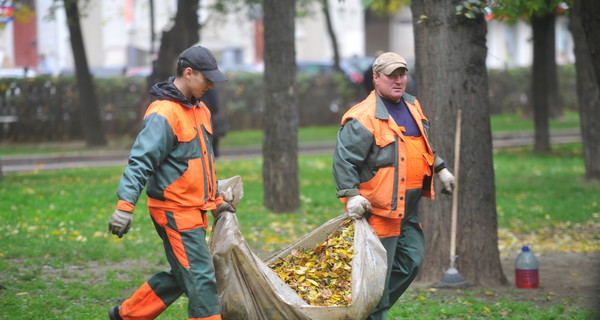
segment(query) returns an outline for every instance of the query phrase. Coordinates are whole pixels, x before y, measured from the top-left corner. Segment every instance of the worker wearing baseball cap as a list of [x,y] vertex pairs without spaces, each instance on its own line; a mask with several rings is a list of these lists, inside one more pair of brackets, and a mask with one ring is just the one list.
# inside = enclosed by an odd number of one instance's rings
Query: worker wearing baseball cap
[[148,197],[148,209],[156,231],[163,241],[165,253],[171,270],[155,274],[121,305],[110,308],[109,315],[110,320],[127,319],[155,319],[172,303],[184,293],[188,298],[188,319],[221,319],[219,301],[212,258],[205,240],[208,225],[207,211],[211,211],[215,218],[223,211],[235,212],[235,208],[223,198],[218,189],[211,142],[213,133],[210,110],[198,99],[216,83],[227,80],[218,68],[215,58],[207,48],[196,46],[182,51],[177,62],[177,76],[153,85],[150,94],[150,104],[145,114],[143,126],[130,152],[129,163],[124,172],[117,190],[118,202],[115,210],[108,223],[109,231],[120,238],[129,231],[133,221],[135,204],[145,186]]
[[423,261],[425,247],[424,236],[420,223],[418,208],[422,196],[434,198],[433,180],[435,172],[442,183],[444,193],[452,193],[454,176],[449,172],[443,159],[436,155],[429,141],[429,121],[423,113],[418,100],[405,92],[407,81],[408,64],[404,58],[393,52],[387,52],[378,56],[372,65],[374,89],[366,99],[351,108],[342,118],[333,160],[333,173],[338,196],[345,205],[349,216],[356,219],[364,217],[374,229],[387,252],[387,268],[386,281],[382,298],[368,319],[385,319],[388,311],[415,278]]

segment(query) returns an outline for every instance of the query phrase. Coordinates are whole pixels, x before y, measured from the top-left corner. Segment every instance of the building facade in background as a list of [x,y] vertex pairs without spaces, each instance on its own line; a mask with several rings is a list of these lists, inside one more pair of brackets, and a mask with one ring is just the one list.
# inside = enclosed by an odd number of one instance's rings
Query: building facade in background
[[[81,20],[89,67],[96,76],[146,75],[159,46],[162,31],[170,29],[176,12],[177,0],[91,0],[82,2],[81,12],[85,15]],[[19,73],[60,75],[75,73],[64,9],[58,7],[50,18],[54,0],[36,0],[20,1],[32,9],[32,13],[28,19],[9,19],[12,1],[0,0],[0,76],[13,72]],[[372,56],[379,50],[397,52],[406,58],[410,64],[414,64],[414,42],[412,26],[412,16],[409,7],[390,17],[375,16],[365,11],[361,0],[329,1],[332,24],[337,37],[338,48],[341,58]],[[260,70],[262,65],[263,31],[260,7],[249,7],[224,15],[215,13],[211,8],[217,0],[203,0],[199,12],[199,18],[202,25],[200,32],[200,43],[213,51],[224,70]],[[530,66],[532,58],[531,27],[521,20],[512,26],[493,20],[488,22],[488,68],[498,69]],[[320,2],[315,2],[302,10],[302,15],[296,19],[296,60],[332,61],[334,54]],[[566,17],[559,16],[556,23],[557,64],[574,63],[573,44]]]

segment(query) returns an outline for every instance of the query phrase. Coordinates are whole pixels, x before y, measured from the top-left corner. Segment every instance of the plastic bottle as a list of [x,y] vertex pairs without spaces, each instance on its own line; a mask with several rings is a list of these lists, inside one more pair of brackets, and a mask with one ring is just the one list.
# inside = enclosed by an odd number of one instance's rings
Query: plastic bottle
[[517,288],[523,288],[530,289],[539,287],[538,261],[527,245],[522,247],[522,252],[518,256],[515,263],[515,278]]

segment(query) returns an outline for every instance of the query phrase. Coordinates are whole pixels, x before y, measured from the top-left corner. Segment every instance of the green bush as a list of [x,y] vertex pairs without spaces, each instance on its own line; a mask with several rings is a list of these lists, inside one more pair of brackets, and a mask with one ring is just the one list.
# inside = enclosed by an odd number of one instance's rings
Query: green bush
[[[9,115],[18,117],[18,121],[7,125],[7,130],[0,131],[0,139],[15,142],[61,141],[78,140],[83,136],[80,117],[79,102],[76,79],[72,77],[62,77],[56,78],[42,77],[23,79],[0,79],[0,115],[5,116]],[[104,127],[109,134],[119,136],[135,134],[139,128],[141,110],[141,101],[146,98],[142,93],[146,91],[143,79],[129,78],[114,78],[112,79],[95,79],[95,88]]]
[[[72,77],[39,77],[26,79],[0,79],[0,116],[18,116],[18,122],[7,124],[0,132],[0,141],[21,142],[61,141],[80,140],[83,135],[81,129],[77,81]],[[322,74],[310,76],[298,74],[296,88],[296,102],[300,126],[338,125],[342,114],[350,107],[364,98],[365,92],[361,87],[351,84],[341,75]],[[144,78],[95,78],[95,87],[104,128],[108,138],[132,137],[139,131],[148,96],[148,89]],[[229,73],[229,81],[217,87],[220,103],[219,108],[229,127],[236,130],[261,129],[263,125],[264,99],[263,75],[255,73]],[[492,114],[532,114],[530,86],[531,72],[529,67],[509,70],[489,70],[489,92]],[[559,67],[559,83],[562,110],[577,110],[577,102],[574,66],[570,65]]]

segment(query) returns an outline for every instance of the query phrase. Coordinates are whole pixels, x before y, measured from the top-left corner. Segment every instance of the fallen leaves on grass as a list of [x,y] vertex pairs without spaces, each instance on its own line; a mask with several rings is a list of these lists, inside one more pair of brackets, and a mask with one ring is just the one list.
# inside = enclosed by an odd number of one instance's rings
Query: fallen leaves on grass
[[502,256],[511,255],[520,250],[524,244],[533,245],[537,253],[542,253],[546,251],[575,252],[581,253],[600,252],[600,222],[590,221],[583,223],[574,223],[566,221],[553,223],[552,227],[546,227],[538,229],[534,232],[525,233],[515,232],[505,228],[500,228],[498,232],[499,240],[499,248]]

